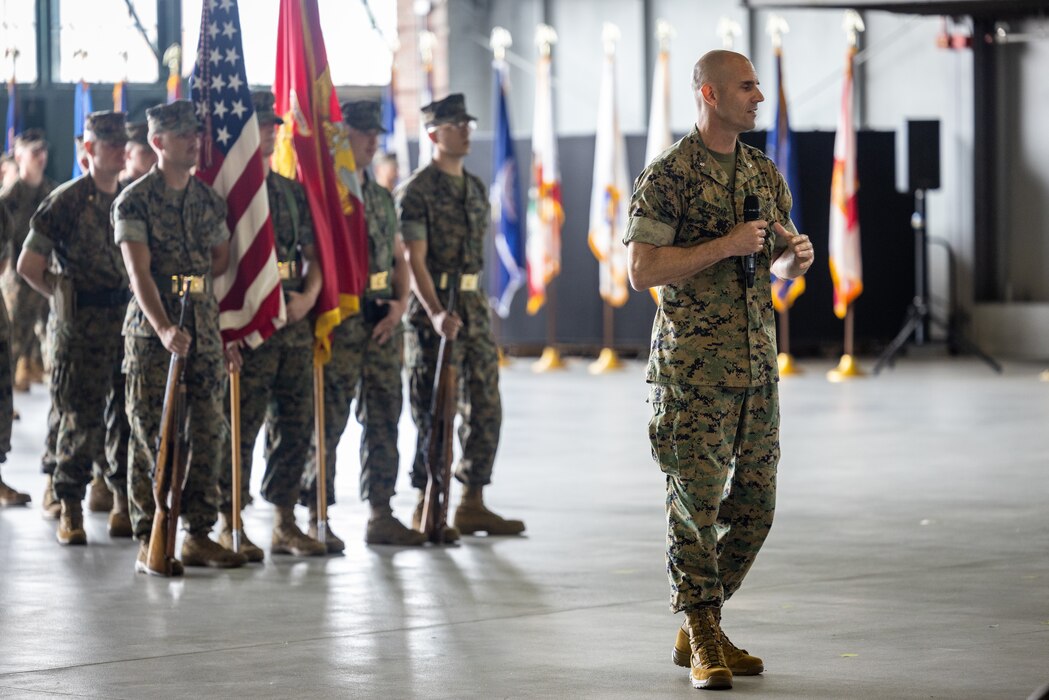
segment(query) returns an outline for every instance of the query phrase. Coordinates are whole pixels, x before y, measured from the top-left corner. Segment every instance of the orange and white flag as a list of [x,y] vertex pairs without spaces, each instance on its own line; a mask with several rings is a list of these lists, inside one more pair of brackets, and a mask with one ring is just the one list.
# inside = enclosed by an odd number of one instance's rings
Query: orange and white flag
[[863,289],[859,222],[857,203],[858,182],[856,160],[856,132],[853,119],[853,62],[856,51],[855,44],[850,44],[847,54],[845,76],[840,113],[835,140],[829,225],[829,261],[834,290],[834,312],[840,318],[845,318],[848,308],[861,293]]

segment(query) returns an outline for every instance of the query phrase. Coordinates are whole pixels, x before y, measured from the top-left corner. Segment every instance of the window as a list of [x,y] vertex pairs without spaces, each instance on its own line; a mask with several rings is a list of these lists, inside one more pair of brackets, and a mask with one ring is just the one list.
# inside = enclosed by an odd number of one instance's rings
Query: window
[[37,57],[35,3],[22,0],[1,0],[0,5],[0,48],[5,58],[2,78],[5,82],[12,76],[12,52],[17,50],[18,54],[14,66],[14,70],[17,81],[21,83],[31,83],[37,81]]
[[[385,85],[389,83],[393,55],[387,44],[396,38],[396,0],[369,0],[367,4],[371,9],[382,36],[373,28],[363,0],[319,0],[321,24],[325,31],[325,45],[333,82],[337,85]],[[280,0],[242,0],[239,5],[246,73],[251,85],[272,85],[276,64],[276,42]],[[183,74],[188,76],[192,72],[200,28],[201,0],[183,0]]]
[[60,62],[58,76],[59,82],[74,82],[82,79],[91,82],[114,83],[126,78],[130,82],[154,82],[158,80],[157,62],[153,49],[157,40],[157,0],[132,0],[131,4],[148,37],[148,42],[136,25],[124,0],[59,0],[58,9]]

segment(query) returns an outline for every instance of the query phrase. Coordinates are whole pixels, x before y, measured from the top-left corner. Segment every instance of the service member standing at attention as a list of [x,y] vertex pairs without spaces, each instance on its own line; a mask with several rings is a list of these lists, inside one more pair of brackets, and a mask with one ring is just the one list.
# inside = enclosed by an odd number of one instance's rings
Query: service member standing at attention
[[[456,540],[459,532],[469,534],[484,531],[491,535],[517,535],[525,530],[523,521],[505,519],[485,508],[481,492],[490,482],[502,422],[497,350],[491,328],[489,304],[481,286],[484,242],[490,222],[489,194],[480,179],[464,170],[463,161],[470,149],[470,135],[477,122],[466,111],[463,94],[452,94],[423,108],[423,117],[431,140],[436,146],[433,162],[417,171],[397,189],[398,212],[412,277],[406,359],[410,372],[410,396],[413,418],[419,432],[411,483],[421,492],[413,523],[416,529],[422,530],[423,497],[427,479],[423,441],[429,433],[432,418],[430,414],[437,355],[442,335],[454,341],[452,358],[459,370],[462,456],[454,475],[464,485],[463,496],[444,541]],[[449,312],[446,306],[453,283],[460,289],[456,308]]]
[[[667,478],[668,560],[672,611],[686,613],[673,653],[675,663],[691,668],[691,683],[698,688],[729,688],[734,675],[761,674],[764,662],[735,646],[721,630],[721,607],[740,586],[773,523],[777,464],[780,456],[775,322],[771,299],[769,269],[781,278],[796,278],[811,266],[814,253],[808,237],[798,234],[790,218],[792,197],[780,173],[763,153],[738,141],[738,135],[755,127],[757,105],[764,100],[752,63],[739,53],[721,50],[705,53],[693,70],[692,87],[698,110],[697,128],[654,160],[636,180],[626,235],[631,283],[636,290],[662,286],[654,327],[647,376],[653,413],[649,427],[652,453]],[[756,221],[744,221],[744,203],[755,195],[760,213]],[[754,255],[756,274],[748,285],[745,257]]]
[[[31,220],[31,230],[18,261],[18,271],[35,290],[53,301],[52,395],[59,418],[52,489],[62,508],[56,537],[61,545],[86,544],[81,505],[87,483],[91,481],[93,461],[102,454],[107,454],[106,486],[115,494],[109,518],[109,535],[128,538],[132,535],[126,495],[126,475],[128,428],[124,410],[124,383],[120,368],[123,356],[123,342],[120,332],[130,296],[127,275],[114,239],[109,210],[120,188],[117,179],[123,164],[126,135],[124,114],[106,111],[89,114],[85,123],[84,140],[89,173],[58,187],[46,198]],[[105,415],[116,415],[108,441]],[[53,258],[57,277],[48,270]],[[115,449],[106,451],[107,442]]]
[[[225,200],[191,174],[200,150],[200,127],[191,101],[181,100],[148,109],[149,141],[158,155],[158,166],[121,192],[113,206],[115,241],[119,243],[133,294],[122,329],[125,340],[126,409],[132,435],[127,487],[134,533],[141,543],[135,571],[146,572],[146,558],[155,505],[151,472],[154,467],[168,365],[172,352],[186,357],[187,404],[192,457],[182,497],[182,521],[187,533],[180,552],[185,566],[241,567],[247,558],[224,548],[208,536],[217,519],[218,502],[217,470],[223,450],[228,450],[227,427],[223,405],[225,374],[217,304],[212,288],[212,276],[225,270],[230,260]],[[180,290],[189,287],[190,302],[184,326],[179,328]],[[181,566],[174,566],[173,575],[181,574]],[[233,366],[240,356],[233,350]]]
[[[313,334],[309,314],[321,289],[322,279],[313,246],[313,225],[303,186],[270,170],[270,159],[274,150],[276,126],[284,122],[274,113],[274,97],[271,92],[259,91],[251,93],[260,128],[260,150],[265,170],[269,208],[275,236],[276,254],[286,301],[287,324],[255,349],[242,349],[242,366],[240,375],[242,504],[246,504],[256,435],[266,422],[266,468],[262,483],[262,496],[276,507],[270,553],[300,556],[323,555],[328,551],[324,544],[304,534],[296,525],[294,510],[313,432],[312,352]],[[222,495],[220,544],[232,549],[232,466],[227,452],[220,473]],[[262,561],[264,553],[245,536],[241,537],[241,552],[251,561]]]
[[[337,447],[348,421],[352,403],[356,396],[356,417],[362,428],[360,451],[360,496],[370,504],[370,515],[365,534],[365,543],[375,545],[418,546],[425,542],[425,535],[406,527],[393,515],[390,503],[395,487],[399,463],[397,444],[399,419],[403,399],[401,377],[403,338],[401,321],[407,305],[409,278],[391,196],[366,170],[375,156],[382,127],[380,103],[372,101],[345,102],[341,107],[362,190],[368,236],[369,277],[361,313],[344,320],[332,333],[332,359],[325,367],[325,435],[327,491],[329,504],[334,502],[334,483]],[[312,460],[303,490],[312,510],[316,507],[316,463]],[[316,513],[311,510],[311,527],[315,527]]]
[[[0,302],[0,464],[4,463],[11,448],[12,423],[14,417],[10,352],[10,326],[6,306]],[[5,206],[0,202],[0,259],[0,271],[9,263],[5,253],[10,249],[10,240],[12,227],[10,216]],[[23,506],[31,501],[30,495],[7,486],[0,477],[0,507]]]
[[127,186],[150,171],[157,161],[157,156],[150,145],[148,139],[148,124],[144,122],[136,122],[127,124],[127,141],[125,149],[125,157],[124,168],[120,176],[121,186]]
[[14,155],[18,170],[18,179],[0,194],[0,199],[9,210],[12,221],[12,246],[11,267],[2,277],[3,291],[11,322],[12,352],[15,369],[14,390],[20,392],[28,392],[31,384],[44,380],[42,345],[48,310],[47,301],[15,272],[14,268],[29,230],[30,219],[44,198],[53,190],[56,184],[44,175],[48,160],[48,144],[41,129],[30,128],[15,138]]

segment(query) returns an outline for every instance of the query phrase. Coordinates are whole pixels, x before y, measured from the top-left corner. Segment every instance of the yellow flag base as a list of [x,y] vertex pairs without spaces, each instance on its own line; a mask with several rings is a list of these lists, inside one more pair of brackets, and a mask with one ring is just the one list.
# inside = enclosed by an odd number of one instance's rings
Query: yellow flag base
[[841,357],[839,364],[835,369],[828,372],[826,376],[828,381],[838,383],[866,376],[866,373],[861,369],[853,356],[846,354]]
[[1040,375],[1040,380],[1045,382],[1049,382],[1049,370],[1044,370]]
[[501,368],[505,368],[510,366],[511,362],[509,358],[505,355],[501,347],[497,347],[498,366]]
[[588,373],[595,375],[616,371],[622,368],[622,364],[614,350],[610,348],[604,348],[597,359],[588,366]]
[[802,372],[796,363],[792,355],[788,353],[779,353],[777,357],[777,362],[780,376],[788,376],[802,374]]
[[553,371],[563,370],[565,365],[558,350],[552,346],[548,346],[544,348],[541,356],[532,366],[533,373],[543,373]]

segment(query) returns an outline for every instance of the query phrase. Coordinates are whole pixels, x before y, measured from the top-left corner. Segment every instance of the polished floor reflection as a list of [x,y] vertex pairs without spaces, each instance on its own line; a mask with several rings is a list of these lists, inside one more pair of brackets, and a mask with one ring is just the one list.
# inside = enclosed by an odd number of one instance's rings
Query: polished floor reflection
[[[348,542],[346,556],[306,560],[282,556],[236,571],[189,570],[182,581],[133,574],[134,546],[107,537],[104,514],[87,516],[89,547],[63,548],[54,541],[54,524],[40,519],[38,461],[48,403],[44,387],[15,399],[24,419],[15,425],[14,450],[2,472],[8,483],[31,491],[35,502],[27,509],[0,509],[0,697],[183,698],[187,697],[344,698],[625,698],[696,697],[685,672],[669,662],[677,619],[668,612],[663,556],[663,483],[649,456],[643,365],[631,362],[621,373],[593,378],[579,359],[564,373],[534,376],[522,359],[503,374],[504,436],[488,501],[493,508],[527,521],[527,537],[467,537],[458,547],[413,549],[364,546],[365,507],[357,499],[356,425],[342,439],[333,529]],[[733,640],[766,660],[764,676],[737,679],[732,694],[768,698],[1024,698],[1049,677],[1049,383],[1037,381],[1039,366],[1012,364],[998,377],[974,360],[907,359],[881,376],[842,384],[827,383],[824,364],[804,363],[805,374],[782,382],[783,442],[777,521],[753,572],[724,613]],[[258,499],[245,513],[248,532],[259,545],[268,545],[272,508]],[[414,500],[403,474],[394,511],[408,518]],[[404,416],[401,465],[408,464],[414,433]]]

